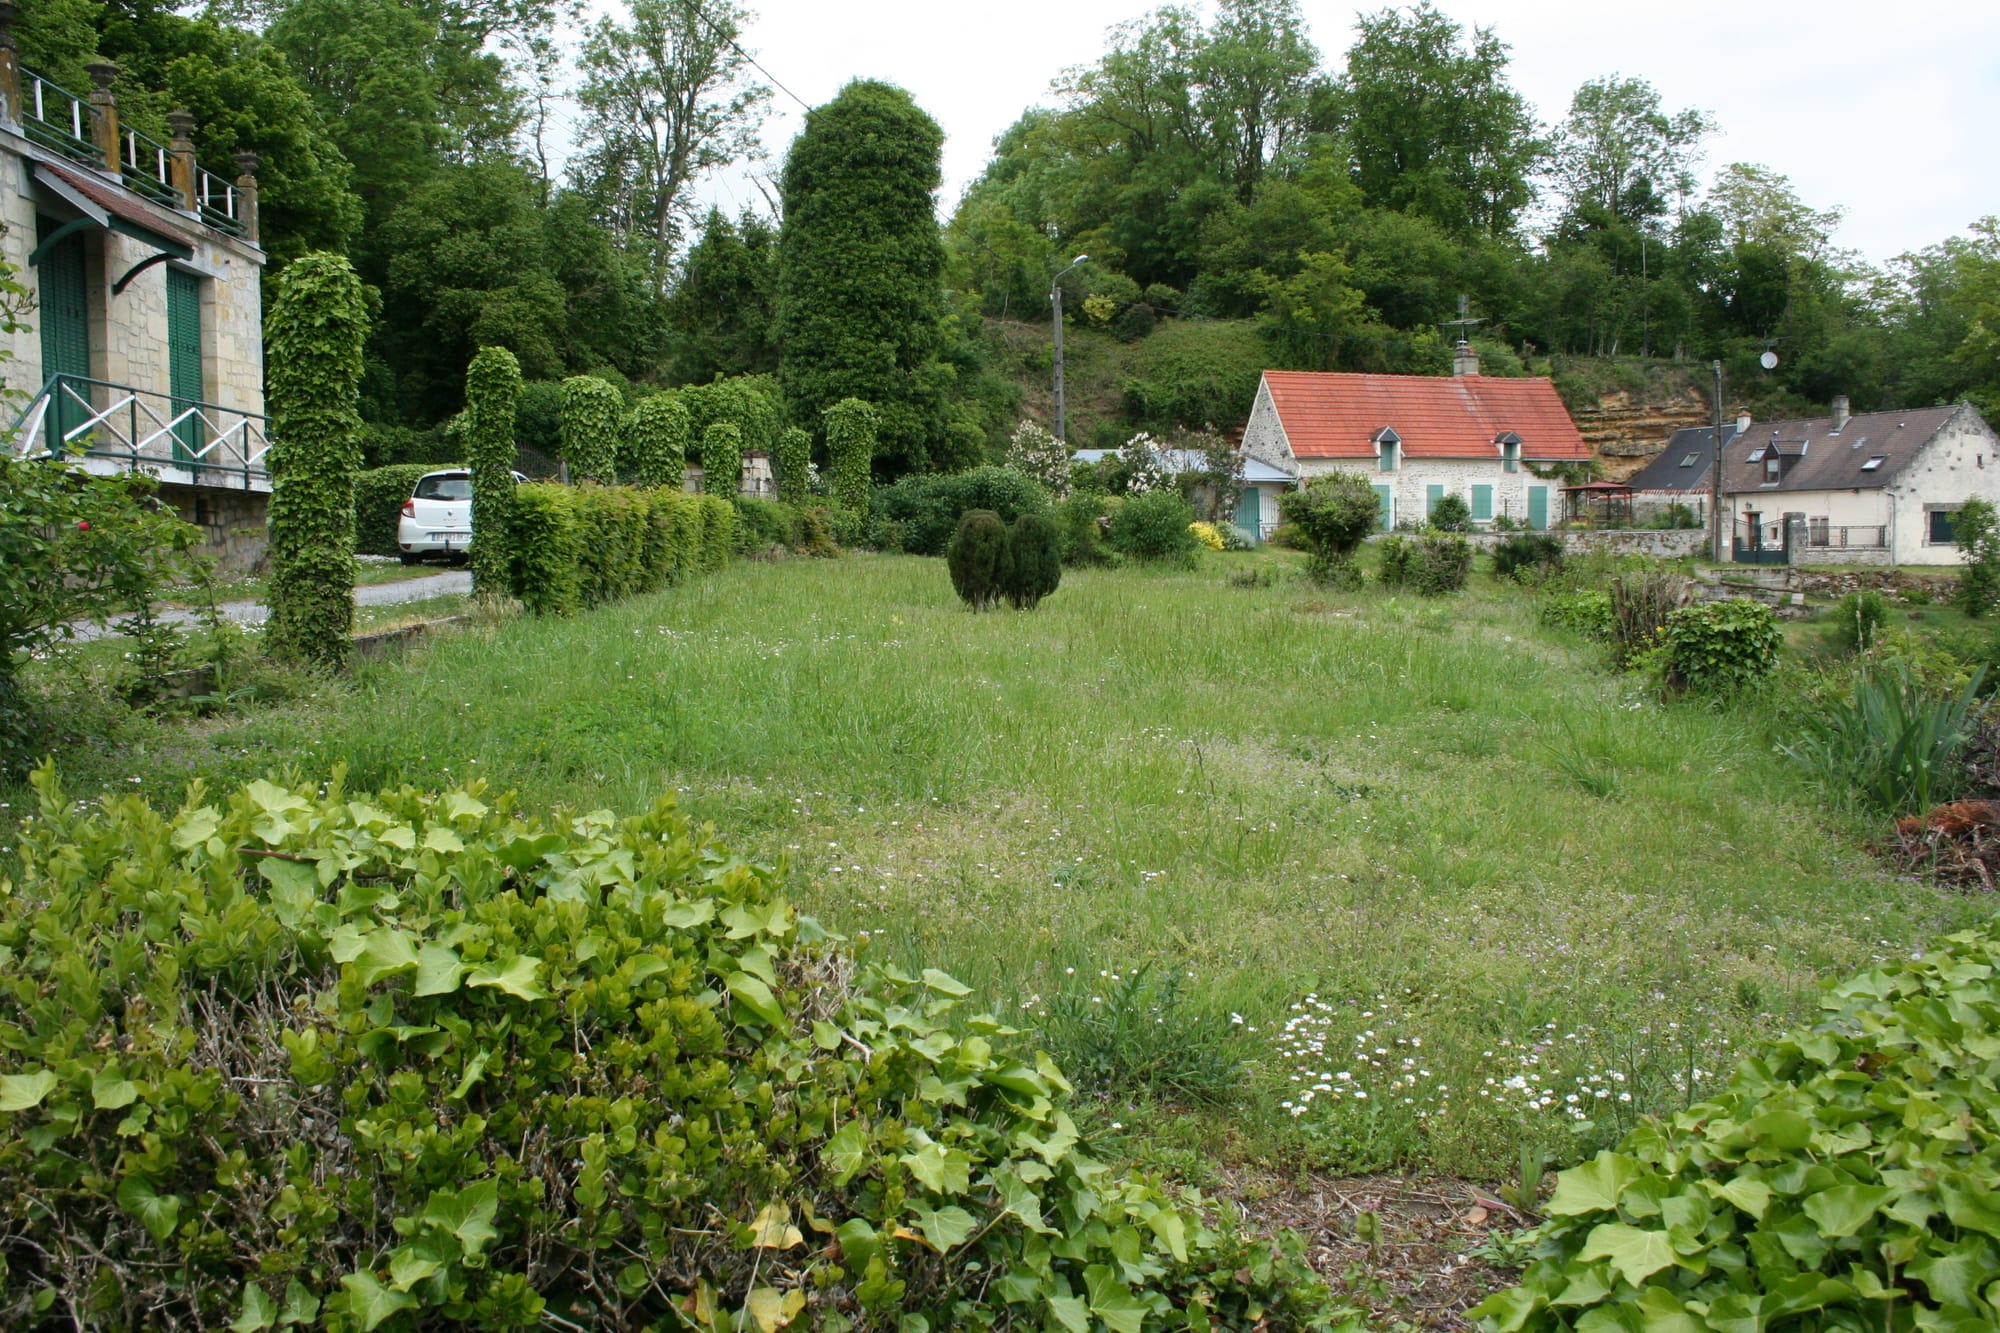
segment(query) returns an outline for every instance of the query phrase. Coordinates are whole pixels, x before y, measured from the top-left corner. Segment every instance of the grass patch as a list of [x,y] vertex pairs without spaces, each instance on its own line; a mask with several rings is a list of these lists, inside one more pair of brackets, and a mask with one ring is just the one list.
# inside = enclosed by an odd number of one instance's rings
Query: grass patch
[[[746,850],[786,862],[801,906],[896,958],[946,968],[1026,1024],[1074,1014],[1063,1042],[1102,1065],[1106,1121],[1159,1127],[1169,1106],[1188,1108],[1172,1141],[1349,1169],[1391,1162],[1495,1176],[1516,1172],[1523,1147],[1565,1160],[1649,1110],[1670,1110],[1726,1072],[1741,1041],[1800,1016],[1819,981],[1895,955],[1979,913],[1976,906],[1884,875],[1743,714],[1649,702],[1598,669],[1590,651],[1536,630],[1525,594],[1475,575],[1473,591],[1449,600],[1318,592],[1295,580],[1229,587],[1227,573],[1291,555],[1207,556],[1198,572],[1075,571],[1037,612],[969,615],[954,598],[942,562],[900,556],[737,565],[694,584],[571,619],[511,620],[445,636],[317,698],[220,726],[144,728],[60,758],[72,790],[144,788],[171,802],[187,777],[246,778],[291,765],[314,777],[344,763],[351,789],[485,777],[539,807],[641,809],[667,787]],[[1151,1019],[1192,1052],[1181,1064],[1140,1029]],[[1286,1033],[1307,1012],[1317,1017],[1303,1045]]]

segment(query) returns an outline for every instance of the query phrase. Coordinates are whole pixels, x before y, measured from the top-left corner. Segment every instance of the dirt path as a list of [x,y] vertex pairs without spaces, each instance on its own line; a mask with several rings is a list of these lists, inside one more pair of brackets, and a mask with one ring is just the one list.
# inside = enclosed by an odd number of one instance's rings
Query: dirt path
[[[357,607],[385,606],[471,592],[470,570],[460,568],[398,581],[361,586],[355,589],[354,597]],[[269,618],[269,607],[259,600],[247,599],[220,603],[218,609],[224,618],[239,624],[261,624]],[[90,641],[117,632],[112,628],[80,623],[73,626],[75,641]],[[168,624],[198,624],[197,614],[186,609],[165,609],[160,612],[160,619]]]

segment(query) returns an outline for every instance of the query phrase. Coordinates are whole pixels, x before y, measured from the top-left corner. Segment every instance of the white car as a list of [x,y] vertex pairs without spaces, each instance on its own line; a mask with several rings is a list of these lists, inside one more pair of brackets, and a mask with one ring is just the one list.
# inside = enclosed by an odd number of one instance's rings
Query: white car
[[[403,564],[415,565],[427,556],[440,556],[448,560],[466,553],[472,538],[472,482],[470,472],[461,468],[429,472],[418,479],[411,498],[403,504],[398,529],[398,549]],[[528,479],[517,471],[512,475],[517,485]]]

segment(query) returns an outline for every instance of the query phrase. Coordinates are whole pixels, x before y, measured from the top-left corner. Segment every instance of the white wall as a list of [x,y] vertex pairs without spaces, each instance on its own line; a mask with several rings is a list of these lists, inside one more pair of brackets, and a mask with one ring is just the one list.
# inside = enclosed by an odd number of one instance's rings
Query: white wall
[[1974,495],[2000,506],[2000,437],[1967,405],[1952,418],[1920,455],[1897,474],[1888,490],[1895,506],[1891,544],[1898,564],[1959,564],[1963,558],[1956,544],[1931,544],[1927,511],[1929,507],[1955,509]]
[[1395,522],[1419,522],[1426,515],[1429,486],[1442,485],[1445,494],[1458,494],[1471,505],[1473,484],[1494,486],[1493,515],[1525,522],[1529,516],[1528,501],[1530,487],[1546,487],[1548,522],[1552,526],[1562,521],[1561,482],[1535,476],[1524,462],[1515,473],[1506,473],[1498,456],[1490,460],[1402,458],[1396,471],[1384,472],[1371,460],[1303,458],[1297,462],[1303,478],[1347,470],[1364,476],[1371,484],[1392,486]]

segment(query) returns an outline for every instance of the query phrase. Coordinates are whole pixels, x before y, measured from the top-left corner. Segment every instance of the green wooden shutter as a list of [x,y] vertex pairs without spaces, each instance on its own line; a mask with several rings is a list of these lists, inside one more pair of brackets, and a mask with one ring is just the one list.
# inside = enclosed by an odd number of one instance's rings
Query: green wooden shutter
[[[169,387],[176,418],[204,400],[199,277],[181,269],[167,268],[166,275]],[[196,465],[197,451],[205,441],[202,422],[192,417],[175,425],[175,460],[185,464]]]
[[1471,486],[1471,518],[1475,520],[1490,520],[1493,516],[1494,489],[1491,484]]
[[1528,519],[1530,528],[1540,530],[1548,528],[1548,486],[1530,486],[1528,493]]
[[[73,233],[46,252],[37,266],[38,307],[35,316],[40,328],[43,381],[57,374],[87,378],[91,375],[88,328],[89,318],[84,236]],[[88,415],[83,406],[67,393],[57,390],[49,417],[48,447],[56,449],[64,433],[82,423]],[[41,216],[37,227],[43,238],[64,224]],[[88,398],[87,387],[74,384],[75,393]]]
[[1235,525],[1253,543],[1259,540],[1261,533],[1261,522],[1262,504],[1260,491],[1254,487],[1243,487],[1240,492],[1234,521]]
[[1442,499],[1446,488],[1441,484],[1432,484],[1427,487],[1426,504],[1426,519],[1433,515],[1438,502]]
[[1389,485],[1384,484],[1373,486],[1378,498],[1380,529],[1386,532],[1393,528],[1394,521],[1393,488]]

